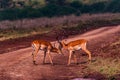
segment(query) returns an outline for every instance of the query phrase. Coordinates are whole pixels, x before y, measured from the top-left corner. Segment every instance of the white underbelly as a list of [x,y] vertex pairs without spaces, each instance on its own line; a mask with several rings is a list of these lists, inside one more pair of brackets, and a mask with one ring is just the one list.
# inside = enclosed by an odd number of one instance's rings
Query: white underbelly
[[75,46],[74,49],[76,50],[80,50],[82,48],[79,46]]
[[78,46],[70,47],[70,49],[76,50],[80,50],[81,48],[81,46],[77,45]]
[[45,45],[41,45],[40,48],[42,50],[43,50],[47,47]]

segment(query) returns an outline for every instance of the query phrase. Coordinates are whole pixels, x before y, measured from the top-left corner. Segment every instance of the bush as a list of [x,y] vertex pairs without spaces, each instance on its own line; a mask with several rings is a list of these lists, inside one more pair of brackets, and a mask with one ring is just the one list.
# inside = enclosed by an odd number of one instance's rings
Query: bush
[[45,15],[43,16],[47,16],[50,17],[55,16],[68,15],[76,12],[77,11],[73,8],[66,6],[62,6],[54,4],[50,4],[46,6],[41,9],[41,13]]
[[19,9],[5,9],[7,10],[0,11],[0,20],[6,20],[7,19],[12,20],[17,19],[17,16],[19,12]]
[[0,11],[0,20],[13,20],[27,18],[32,18],[39,17],[43,16],[43,15],[40,10],[42,9],[37,9],[29,7],[26,7],[22,9],[17,8],[13,9],[7,9]]
[[120,0],[112,0],[111,2],[106,5],[105,12],[120,12]]
[[105,3],[103,2],[98,2],[100,3],[95,3],[91,5],[90,4],[91,10],[90,12],[93,13],[103,12],[105,7]]
[[[70,3],[65,2],[65,0],[60,1],[58,0],[50,0],[48,4],[46,6],[34,8],[31,6],[27,6],[23,8],[16,8],[10,9],[12,8],[6,9],[4,9],[0,11],[0,20],[13,20],[27,18],[45,17],[49,17],[58,16],[67,15],[74,14],[78,16],[82,13],[95,13],[110,12],[120,12],[120,1],[118,0],[112,0],[109,2],[99,2],[91,4],[85,4],[79,1],[77,1],[77,0]],[[50,1],[54,1],[53,3]]]

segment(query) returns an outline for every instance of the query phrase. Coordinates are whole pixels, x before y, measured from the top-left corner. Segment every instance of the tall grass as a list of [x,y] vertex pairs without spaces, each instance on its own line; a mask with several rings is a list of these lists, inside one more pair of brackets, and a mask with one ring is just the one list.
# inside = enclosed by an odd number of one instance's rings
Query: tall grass
[[105,14],[84,14],[80,16],[70,15],[71,16],[55,17],[49,18],[43,17],[45,18],[29,19],[23,19],[11,21],[7,20],[3,21],[0,22],[0,40],[2,40],[14,38],[22,37],[38,34],[46,33],[51,31],[51,33],[54,32],[50,30],[61,29],[62,29],[67,32],[66,33],[70,35],[80,33],[81,31],[85,31],[90,29],[91,28],[100,27],[98,26],[112,25],[119,24],[120,22],[120,13],[107,13]]
[[12,28],[6,29],[0,29],[0,41],[2,41],[8,39],[13,39],[22,37],[33,36],[34,35],[47,33],[52,30],[49,28],[41,28],[39,27],[37,28],[24,29],[22,28],[16,29]]
[[116,40],[116,41],[110,43],[103,48],[100,48],[101,52],[100,50],[99,53],[101,56],[97,56],[95,57],[96,61],[89,64],[88,63],[88,68],[92,70],[93,71],[98,72],[104,75],[104,77],[105,75],[107,79],[112,80],[118,80],[116,78],[118,77],[115,75],[120,75],[120,58],[118,57],[120,57],[119,53],[120,51],[119,46],[120,48],[120,39],[118,36]]
[[110,77],[120,73],[120,66],[119,62],[120,64],[120,59],[118,58],[113,59],[115,58],[105,58],[107,59],[100,57],[95,57],[97,58],[96,61],[97,62],[94,62],[88,65],[88,67],[92,70],[100,73],[103,74],[108,78],[110,78]]
[[105,21],[109,20],[107,21],[114,20],[118,20],[120,19],[119,15],[120,17],[120,13],[106,13],[102,14],[84,14],[80,16],[71,15],[67,16],[58,17],[46,18],[48,17],[33,19],[23,19],[11,21],[10,20],[0,21],[0,29],[15,28],[28,28],[43,27],[52,27],[61,26],[65,26],[69,27],[75,25],[75,24],[79,24],[82,20],[82,22],[99,21],[100,21],[104,20],[103,21],[107,20]]

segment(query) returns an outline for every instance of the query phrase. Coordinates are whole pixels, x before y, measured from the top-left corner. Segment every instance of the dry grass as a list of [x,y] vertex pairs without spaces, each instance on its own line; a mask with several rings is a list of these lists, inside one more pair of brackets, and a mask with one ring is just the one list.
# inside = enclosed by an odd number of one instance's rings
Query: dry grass
[[19,20],[11,21],[5,20],[7,21],[1,21],[0,24],[0,29],[13,28],[29,28],[44,27],[51,27],[62,26],[66,26],[68,27],[76,25],[74,24],[79,24],[79,22],[84,21],[82,22],[86,21],[90,21],[101,20],[109,20],[120,19],[120,13],[105,13],[103,14],[84,14],[80,16],[71,15],[69,16],[56,17],[48,18],[44,17],[44,18],[31,19],[27,19]]
[[[115,24],[120,22],[120,13],[106,13],[104,14],[84,14],[80,16],[76,16],[74,15],[59,17],[47,18],[43,17],[45,18],[29,19],[27,19],[11,21],[5,20],[7,21],[1,21],[0,24],[0,41],[7,40],[5,39],[9,39],[13,38],[12,39],[16,38],[29,36],[32,35],[46,33],[51,31],[52,30],[64,28],[68,30],[69,30],[68,35],[69,33],[73,33],[75,32],[76,35],[76,32],[81,32],[78,30],[83,30],[80,28],[85,28],[83,29],[89,28],[95,26],[103,25],[102,26],[105,24],[109,24],[109,25],[114,24],[114,22],[116,22]],[[70,32],[73,31],[74,31],[74,32]],[[110,24],[108,23],[112,23]]]
[[97,72],[98,72],[102,74],[106,75],[107,78],[108,76],[108,78],[117,74],[120,74],[120,59],[118,58],[115,59],[111,58],[105,58],[107,59],[100,57],[95,57],[97,58],[96,62],[94,62],[88,65],[91,70]]
[[100,52],[100,54],[104,55],[100,57],[100,56],[95,57],[96,61],[89,64],[88,65],[89,68],[93,71],[98,72],[104,75],[108,78],[108,79],[113,80],[109,78],[115,78],[115,74],[116,75],[120,74],[120,60],[119,55],[120,57],[119,52],[120,54],[120,48],[119,50],[120,46],[120,40],[119,36],[118,38],[119,39],[114,42],[108,45],[106,45],[106,47],[102,49],[101,47],[101,50],[104,50]]
[[39,34],[47,33],[52,30],[49,28],[33,28],[31,29],[10,29],[0,30],[0,41],[2,41],[8,39],[13,39],[21,37],[25,37],[34,35]]

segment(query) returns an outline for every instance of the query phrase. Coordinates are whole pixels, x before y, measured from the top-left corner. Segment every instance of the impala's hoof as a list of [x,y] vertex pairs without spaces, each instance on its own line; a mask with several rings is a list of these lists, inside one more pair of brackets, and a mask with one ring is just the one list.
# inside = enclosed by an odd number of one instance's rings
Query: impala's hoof
[[67,64],[67,66],[70,66],[70,64]]
[[62,54],[63,56],[65,55],[63,54]]
[[93,60],[88,60],[89,63],[93,62],[91,61]]
[[53,62],[51,65],[54,66]]
[[33,60],[33,64],[36,65],[37,65],[35,60],[34,62]]
[[76,65],[79,65],[79,63],[76,63]]

